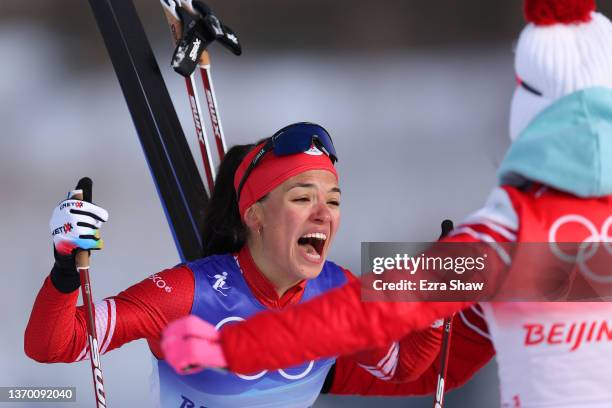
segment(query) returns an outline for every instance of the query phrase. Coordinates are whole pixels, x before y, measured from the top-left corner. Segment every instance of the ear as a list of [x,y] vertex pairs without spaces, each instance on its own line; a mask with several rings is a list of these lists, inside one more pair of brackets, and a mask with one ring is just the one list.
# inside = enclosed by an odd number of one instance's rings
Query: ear
[[257,201],[256,203],[250,206],[246,211],[244,217],[244,222],[248,229],[253,231],[257,231],[262,228],[263,222],[263,212],[261,207]]

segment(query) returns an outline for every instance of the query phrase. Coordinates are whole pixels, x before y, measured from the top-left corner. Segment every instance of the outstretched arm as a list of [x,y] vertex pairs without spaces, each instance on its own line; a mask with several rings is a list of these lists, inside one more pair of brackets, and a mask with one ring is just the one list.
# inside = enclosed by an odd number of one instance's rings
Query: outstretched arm
[[[462,386],[479,370],[487,364],[494,355],[495,351],[489,339],[486,325],[477,305],[456,314],[453,323],[453,328],[448,369],[446,380],[446,389],[448,390]],[[339,357],[332,376],[328,393],[347,395],[386,396],[412,396],[432,394],[435,390],[439,368],[439,357],[435,358],[430,366],[417,378],[406,382],[382,381],[366,373],[349,357]],[[404,353],[411,353],[407,348]]]
[[447,316],[471,305],[469,302],[408,303],[394,302],[362,302],[360,298],[360,282],[353,282],[303,304],[288,309],[282,312],[271,312],[261,313],[246,321],[227,326],[220,332],[220,340],[229,368],[233,371],[244,373],[254,372],[263,369],[274,369],[294,365],[303,361],[346,354],[351,354],[364,349],[381,347],[413,331],[425,329],[438,318]]
[[[245,373],[288,366],[317,358],[351,354],[363,349],[378,347],[426,327],[438,318],[445,317],[471,306],[471,302],[362,302],[360,298],[360,284],[351,283],[301,305],[290,308],[280,313],[261,313],[244,322],[225,327],[220,334],[220,342],[213,341],[211,348],[216,344],[220,346],[231,370]],[[514,242],[518,228],[518,221],[508,194],[503,188],[495,188],[484,207],[470,216],[467,223],[461,225],[439,242],[486,243]],[[491,245],[487,265],[487,274],[492,273],[487,279],[495,280],[495,271],[498,267],[505,268],[504,260],[498,254],[496,245]]]

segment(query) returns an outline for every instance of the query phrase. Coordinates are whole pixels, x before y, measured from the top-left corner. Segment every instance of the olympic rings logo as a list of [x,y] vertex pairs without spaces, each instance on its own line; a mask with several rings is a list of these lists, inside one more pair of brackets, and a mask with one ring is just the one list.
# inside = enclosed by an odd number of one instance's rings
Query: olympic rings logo
[[[608,283],[612,282],[612,276],[602,276],[592,271],[587,264],[587,261],[591,259],[597,251],[601,242],[608,254],[612,254],[612,238],[609,234],[612,223],[612,216],[609,216],[604,222],[599,232],[595,225],[588,219],[581,215],[573,214],[569,214],[561,217],[554,222],[550,228],[548,240],[553,244],[553,251],[558,258],[569,263],[577,262],[580,268],[581,272],[594,281],[601,283]],[[579,247],[577,255],[573,255],[563,252],[556,243],[558,230],[563,226],[572,223],[580,225],[586,228],[590,234],[584,239]]]
[[[277,369],[278,373],[283,377],[289,380],[298,380],[303,378],[310,373],[314,366],[314,360],[311,360],[308,365],[306,369],[301,373],[297,374],[292,374],[288,373],[282,369]],[[256,380],[262,377],[267,374],[268,370],[264,370],[254,375],[246,375],[235,373],[235,375],[244,380]],[[237,322],[246,320],[237,316],[231,316],[221,320],[215,327],[217,331],[225,324],[231,322]]]

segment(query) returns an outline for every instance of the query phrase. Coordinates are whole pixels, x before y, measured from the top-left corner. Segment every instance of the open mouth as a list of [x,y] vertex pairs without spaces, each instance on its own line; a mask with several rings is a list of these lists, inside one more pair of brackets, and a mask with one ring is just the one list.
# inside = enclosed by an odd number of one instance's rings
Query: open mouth
[[309,233],[304,235],[298,239],[298,245],[304,248],[309,256],[316,258],[320,258],[322,255],[326,240],[327,240],[327,235],[323,233]]

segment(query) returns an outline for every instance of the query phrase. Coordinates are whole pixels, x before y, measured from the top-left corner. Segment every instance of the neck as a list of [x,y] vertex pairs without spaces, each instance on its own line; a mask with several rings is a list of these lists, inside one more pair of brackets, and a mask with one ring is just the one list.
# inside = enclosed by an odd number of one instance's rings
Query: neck
[[288,290],[300,282],[300,279],[293,278],[288,275],[286,270],[278,270],[268,259],[265,255],[261,244],[257,242],[253,242],[249,240],[247,243],[248,248],[252,258],[259,271],[270,281],[274,287],[278,296],[281,297]]

